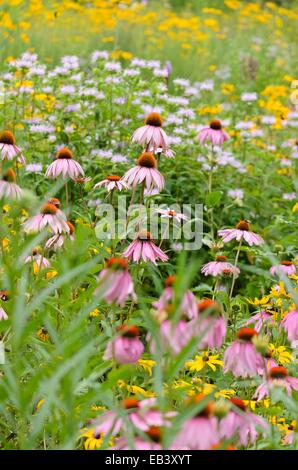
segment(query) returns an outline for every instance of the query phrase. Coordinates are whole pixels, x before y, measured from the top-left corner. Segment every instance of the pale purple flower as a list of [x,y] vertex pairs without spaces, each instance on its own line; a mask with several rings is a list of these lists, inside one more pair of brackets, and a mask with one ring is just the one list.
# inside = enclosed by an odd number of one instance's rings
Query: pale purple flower
[[108,175],[105,179],[101,181],[94,185],[94,189],[96,189],[103,186],[104,187],[110,192],[116,189],[120,191],[127,188],[126,183],[121,180],[120,176],[114,175]]
[[45,244],[45,248],[47,249],[51,249],[55,251],[57,251],[62,248],[67,238],[69,238],[72,242],[75,239],[73,234],[75,229],[73,224],[71,222],[67,221],[66,222],[67,226],[68,224],[69,230],[69,234],[59,233],[49,238]]
[[160,115],[156,112],[151,112],[147,117],[145,121],[145,125],[137,129],[134,133],[132,137],[132,142],[136,142],[140,144],[148,150],[152,146],[154,150],[160,147],[165,150],[169,147],[168,137],[162,128],[162,119]]
[[274,325],[274,321],[271,314],[265,310],[262,310],[251,317],[246,321],[242,324],[245,326],[249,325],[254,324],[254,329],[259,333],[262,329],[264,327],[268,325]]
[[236,226],[236,228],[232,229],[222,229],[218,231],[218,235],[222,238],[223,243],[227,243],[234,239],[239,242],[243,240],[250,246],[256,245],[257,246],[261,245],[264,241],[261,236],[255,233],[250,231],[250,224],[246,221],[240,221]]
[[230,399],[236,410],[231,409],[226,416],[221,419],[219,428],[220,438],[228,440],[234,438],[238,440],[240,445],[245,446],[249,444],[253,444],[259,435],[257,428],[261,429],[262,434],[266,434],[269,430],[269,427],[267,423],[262,417],[248,411],[246,409],[244,402],[238,398],[234,397]]
[[0,321],[3,320],[8,320],[8,316],[4,309],[0,306]]
[[233,199],[243,200],[244,194],[242,189],[229,189],[227,195]]
[[275,265],[270,268],[270,274],[273,275],[279,275],[279,276],[283,273],[289,276],[295,275],[296,271],[296,269],[295,265],[291,262],[286,261],[282,261],[279,265]]
[[257,388],[253,398],[259,401],[270,396],[270,391],[275,387],[279,387],[284,388],[287,394],[291,396],[293,390],[298,391],[298,378],[292,377],[288,375],[287,369],[281,366],[273,367],[269,370],[269,378],[264,382]]
[[282,320],[281,322],[281,326],[283,327],[286,332],[288,336],[288,340],[291,342],[298,340],[298,311],[296,310],[290,310]]
[[124,252],[123,256],[127,258],[131,261],[138,263],[142,260],[145,262],[149,261],[156,265],[156,260],[159,259],[162,261],[168,261],[168,256],[153,242],[150,232],[140,233],[137,239],[132,242]]
[[[175,303],[175,291],[174,287],[175,280],[175,276],[169,276],[165,282],[165,288],[159,300],[152,304],[154,308],[160,311],[166,310],[168,306]],[[181,299],[181,303],[178,307],[181,315],[185,317],[190,320],[197,319],[198,317],[198,312],[197,301],[193,293],[189,290],[187,290]]]
[[206,142],[211,142],[212,145],[222,145],[225,141],[229,139],[229,138],[228,134],[224,131],[223,131],[221,122],[218,120],[212,120],[209,127],[204,128],[199,132],[198,137],[200,143],[202,144]]
[[22,150],[16,145],[16,141],[14,135],[9,131],[4,130],[0,134],[0,156],[2,160],[6,160],[11,161],[15,159],[17,156],[17,161],[22,164],[26,164],[25,159],[22,153]]
[[139,158],[137,162],[137,166],[135,166],[126,172],[122,178],[122,181],[129,187],[135,187],[139,184],[144,184],[149,191],[156,187],[160,192],[164,187],[164,178],[160,172],[156,169],[157,163],[155,158],[153,154],[149,152],[144,152]]
[[206,416],[202,415],[196,416],[186,420],[182,426],[180,431],[176,437],[174,441],[174,446],[179,449],[184,448],[191,450],[210,450],[214,445],[218,443],[220,439],[217,428],[217,419],[213,416]]
[[50,164],[46,172],[45,176],[54,179],[60,176],[64,178],[70,177],[71,179],[75,179],[81,176],[85,177],[84,176],[84,171],[79,163],[72,159],[72,152],[68,148],[62,147],[57,153],[56,160]]
[[156,209],[156,212],[160,214],[161,214],[161,218],[166,218],[173,219],[179,222],[182,220],[187,220],[187,216],[181,213],[177,213],[176,211],[169,208],[165,209]]
[[14,172],[10,167],[3,175],[1,180],[0,181],[0,200],[3,199],[21,199],[23,192],[21,188],[16,184],[16,176]]
[[97,279],[99,286],[95,291],[94,294],[105,299],[104,300],[110,304],[115,302],[116,303],[123,307],[126,301],[130,297],[136,302],[136,296],[134,288],[134,284],[130,274],[128,271],[128,265],[126,259],[113,257],[108,260],[105,268],[100,273]]
[[258,374],[258,370],[263,364],[262,356],[257,352],[252,342],[252,338],[257,332],[250,328],[241,328],[238,333],[238,339],[231,343],[226,350],[224,354],[224,371],[225,373],[230,371],[236,377],[241,377],[245,378],[254,376]]
[[45,269],[50,267],[51,265],[50,261],[45,257],[41,254],[34,250],[33,251],[32,255],[26,257],[24,261],[25,264],[31,263],[35,264],[38,268],[39,269]]
[[241,101],[246,102],[252,102],[257,100],[258,98],[258,96],[256,92],[245,92],[241,94]]
[[112,359],[116,361],[116,363],[121,364],[136,363],[139,359],[144,350],[144,344],[140,341],[139,336],[140,335],[139,330],[136,326],[122,325],[119,330],[119,334],[114,339],[110,340],[107,346],[106,350],[104,354],[104,360],[108,360]]
[[[163,352],[169,352],[172,356],[177,356],[181,351],[189,342],[194,335],[193,321],[180,320],[174,324],[171,320],[167,319],[160,324],[159,332],[158,332],[160,347]],[[155,341],[149,334],[147,339],[150,343],[150,351],[154,354],[156,350],[156,346]]]
[[47,227],[52,230],[55,234],[64,232],[69,233],[69,227],[66,222],[66,218],[65,214],[52,203],[46,203],[43,207],[40,213],[28,219],[23,225],[25,232],[38,232],[42,230]]
[[232,264],[232,263],[227,262],[227,257],[219,255],[220,256],[217,256],[215,261],[209,262],[202,267],[201,272],[206,276],[210,275],[215,277],[225,275],[232,275],[236,278],[238,277],[240,273],[240,269]]

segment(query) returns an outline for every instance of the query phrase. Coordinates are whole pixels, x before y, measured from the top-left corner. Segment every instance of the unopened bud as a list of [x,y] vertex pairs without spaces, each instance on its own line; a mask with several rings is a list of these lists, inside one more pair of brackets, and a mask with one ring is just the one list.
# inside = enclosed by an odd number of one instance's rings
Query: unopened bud
[[269,342],[267,337],[263,336],[257,336],[257,335],[253,337],[252,341],[254,345],[257,352],[261,354],[264,358],[268,358],[268,357],[270,353],[269,346]]
[[229,402],[223,399],[219,399],[213,406],[213,414],[220,419],[224,418],[228,413],[230,411],[231,405]]

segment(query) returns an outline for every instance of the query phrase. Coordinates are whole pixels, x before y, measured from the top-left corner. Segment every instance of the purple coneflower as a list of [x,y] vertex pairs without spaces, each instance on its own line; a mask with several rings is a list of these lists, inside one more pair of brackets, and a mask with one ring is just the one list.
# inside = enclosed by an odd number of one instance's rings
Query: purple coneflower
[[96,189],[103,186],[104,187],[109,191],[116,189],[120,191],[127,188],[126,184],[122,181],[120,176],[114,175],[108,175],[105,179],[101,181],[94,185],[94,189]]
[[125,259],[113,257],[107,260],[106,266],[100,273],[97,279],[99,286],[94,293],[96,295],[102,296],[106,302],[110,304],[115,302],[121,306],[124,306],[125,302],[130,296],[136,302],[136,294],[135,294],[133,281],[129,272],[128,271],[128,264]]
[[289,396],[291,395],[293,390],[298,391],[298,378],[292,377],[288,375],[288,370],[284,367],[279,366],[273,367],[269,370],[269,379],[258,387],[253,397],[255,399],[258,401],[262,400],[270,395],[270,389],[275,386],[284,388]]
[[211,142],[212,145],[222,145],[225,141],[229,139],[229,135],[224,131],[222,129],[222,125],[220,121],[216,119],[210,122],[210,126],[202,129],[199,133],[198,135],[199,141],[201,144],[205,143],[207,141]]
[[113,359],[119,364],[126,364],[131,363],[135,364],[139,359],[144,350],[144,346],[139,338],[140,334],[139,330],[136,326],[132,325],[122,325],[119,329],[119,333],[116,338],[111,340],[108,344],[106,350],[104,354],[104,360],[108,360]]
[[20,199],[22,196],[22,190],[16,183],[16,176],[14,170],[10,168],[3,174],[2,179],[0,182],[0,199]]
[[[169,304],[171,305],[175,303],[175,294],[174,285],[176,278],[173,274],[167,278],[165,282],[165,288],[159,300],[152,304],[154,308],[160,311],[166,310]],[[197,301],[193,293],[188,289],[183,296],[179,308],[180,314],[190,320],[198,318],[198,312]]]
[[274,321],[272,317],[272,313],[269,312],[265,310],[262,310],[254,315],[245,322],[244,325],[246,326],[254,323],[254,329],[259,333],[265,325],[274,325]]
[[239,445],[246,446],[250,443],[252,444],[257,438],[259,433],[256,428],[261,428],[263,433],[266,433],[269,429],[268,425],[263,418],[248,411],[247,411],[244,401],[236,397],[232,397],[230,401],[235,408],[230,410],[227,415],[220,420],[220,430],[219,428],[220,438],[228,440],[234,437],[239,438]]
[[223,243],[227,243],[235,238],[238,242],[243,240],[250,246],[256,245],[257,246],[261,245],[264,241],[261,236],[255,233],[250,231],[250,224],[246,220],[242,220],[236,224],[236,228],[232,229],[222,229],[218,231],[218,235],[222,238]]
[[143,231],[138,234],[137,239],[132,242],[124,252],[123,256],[127,258],[131,261],[138,263],[142,260],[146,262],[149,261],[156,265],[156,260],[159,259],[164,262],[168,260],[168,256],[158,247],[155,244],[152,239],[152,235],[148,232],[143,232]]
[[290,310],[285,316],[282,320],[281,322],[281,326],[283,327],[286,332],[288,336],[288,340],[291,342],[298,340],[298,311],[296,310]]
[[[66,217],[64,213],[53,203],[48,201],[42,208],[40,213],[30,218],[23,224],[25,232],[37,232],[42,230],[47,227],[51,229],[55,234],[64,232],[69,234],[69,227],[66,222]],[[53,200],[57,200],[54,197]]]
[[70,178],[75,179],[81,176],[84,176],[84,171],[79,163],[73,160],[73,156],[71,151],[67,148],[63,146],[57,153],[55,161],[51,163],[46,172],[45,176],[54,179],[61,175],[64,179],[69,177]]
[[[213,406],[211,402],[208,402],[206,406],[195,416],[186,420],[183,424],[181,429],[174,441],[174,447],[181,449],[182,448],[186,448],[190,450],[210,450],[213,446],[219,442],[219,436],[217,428],[217,420],[213,415]],[[199,402],[206,397],[200,394],[192,398],[194,404]]]
[[177,213],[176,211],[169,208],[165,209],[156,209],[156,212],[160,214],[161,214],[161,218],[167,218],[175,220],[179,222],[182,220],[187,220],[187,216],[181,213]]
[[270,274],[273,275],[280,275],[280,273],[283,273],[287,275],[288,276],[294,275],[296,273],[296,269],[295,264],[289,261],[282,261],[279,265],[275,265],[270,268]]
[[229,371],[236,377],[251,377],[258,374],[259,368],[263,367],[263,360],[261,355],[256,350],[252,342],[252,338],[257,334],[256,330],[249,328],[241,328],[237,335],[238,339],[231,344],[226,350],[224,354],[224,371],[225,373]]
[[154,156],[151,152],[143,152],[137,161],[137,165],[132,168],[126,172],[122,178],[122,181],[129,187],[135,187],[139,184],[143,183],[150,192],[153,188],[157,188],[160,192],[164,187],[164,178],[161,173],[157,169],[157,162]]
[[[68,237],[63,233],[60,233],[56,234],[50,238],[49,238],[45,244],[45,248],[47,249],[51,249],[55,251],[59,250],[63,246],[65,241]],[[68,224],[69,230],[69,239],[74,242],[74,236],[75,228],[73,224],[69,221],[66,221],[67,226]]]
[[165,132],[163,131],[162,126],[163,121],[161,115],[155,112],[151,112],[145,120],[145,125],[137,129],[134,133],[132,137],[132,142],[136,142],[140,144],[147,149],[152,147],[155,150],[160,147],[164,150],[168,150],[168,138]]
[[42,269],[45,269],[50,267],[51,265],[50,261],[40,253],[40,249],[37,247],[32,250],[32,254],[26,257],[24,261],[25,264],[29,263],[33,263],[35,273]]
[[22,164],[26,164],[25,159],[21,152],[23,151],[16,145],[16,141],[14,136],[12,132],[5,130],[0,133],[0,155],[2,160],[12,160],[16,157],[17,157],[17,161]]
[[215,260],[208,263],[203,266],[200,272],[206,276],[210,275],[215,277],[229,274],[234,276],[236,278],[239,276],[240,270],[239,268],[228,262],[227,261],[227,257],[222,255],[218,255]]
[[199,317],[203,314],[204,318],[200,318],[198,323],[195,326],[196,333],[199,337],[203,337],[200,341],[199,346],[201,349],[205,349],[210,348],[212,349],[221,347],[225,338],[227,330],[226,320],[221,316],[221,309],[219,304],[215,301],[207,298],[208,299],[202,299],[198,304]]

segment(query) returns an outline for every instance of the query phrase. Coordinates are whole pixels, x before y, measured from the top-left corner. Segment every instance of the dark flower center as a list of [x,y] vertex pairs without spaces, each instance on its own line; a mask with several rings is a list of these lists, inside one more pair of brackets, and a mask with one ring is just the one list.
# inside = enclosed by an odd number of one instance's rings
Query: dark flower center
[[291,266],[294,264],[292,262],[288,261],[283,261],[279,264],[286,266]]
[[60,204],[61,204],[59,199],[55,198],[50,198],[47,202],[50,204],[54,205],[55,207],[60,208]]
[[107,267],[122,270],[120,269],[125,270],[128,268],[128,264],[126,260],[123,258],[110,257],[112,258],[108,259],[106,263]]
[[248,231],[250,230],[250,226],[248,222],[246,220],[242,220],[238,222],[236,226],[236,229],[244,231]]
[[137,326],[133,325],[123,325],[119,327],[118,330],[122,335],[123,336],[129,338],[135,338],[139,336],[140,336],[139,328]]
[[57,214],[58,210],[56,206],[55,205],[50,203],[46,203],[43,207],[41,213],[46,215],[47,214],[53,215]]
[[69,221],[66,222],[66,223],[68,226],[70,230],[70,235],[74,235],[73,234],[75,230],[75,228],[73,224]]
[[[213,410],[213,406],[211,402],[209,401],[204,408],[197,413],[196,417],[210,417],[212,414]],[[193,404],[197,404],[201,402],[202,400],[206,398],[204,394],[197,394],[190,400]]]
[[238,339],[240,339],[244,341],[251,341],[254,336],[258,334],[257,331],[252,328],[246,328],[244,327],[239,330],[237,334]]
[[269,372],[269,376],[272,378],[284,378],[288,376],[288,372],[286,368],[281,366],[278,366],[271,368]]
[[4,173],[3,178],[3,180],[10,183],[15,183],[16,179],[16,176],[14,170],[11,168],[10,168]]
[[146,117],[145,124],[148,125],[156,127],[161,127],[163,122],[162,118],[159,113],[153,112]]
[[142,241],[151,240],[152,240],[152,236],[150,232],[146,231],[140,231],[138,234],[137,238]]
[[212,120],[210,123],[210,128],[214,130],[220,130],[222,129],[222,125],[220,121],[216,119],[217,120]]
[[209,310],[210,314],[218,313],[220,311],[220,307],[218,303],[215,301],[211,299],[206,298],[201,300],[198,303],[198,308],[200,313]]
[[121,178],[120,176],[114,175],[108,175],[106,179],[110,181],[112,181],[116,182],[120,180]]
[[175,275],[170,275],[165,281],[165,287],[172,287],[175,281],[176,277]]
[[6,131],[1,132],[0,135],[0,144],[15,145],[16,141],[15,142],[15,138],[12,132],[8,131],[4,130]]
[[157,163],[155,158],[153,154],[150,152],[144,152],[139,158],[136,163],[140,166],[148,168],[155,168]]
[[146,433],[150,439],[154,442],[158,443],[161,441],[162,437],[162,435],[161,428],[157,426],[150,426]]
[[223,262],[227,261],[227,257],[223,255],[220,255],[216,256],[215,260],[218,262]]
[[65,148],[61,148],[57,153],[56,158],[59,159],[72,159],[73,156],[71,151],[68,148],[64,147]]
[[3,291],[0,291],[0,299],[3,301],[8,301],[9,299],[9,291],[5,290],[1,290]]
[[235,406],[243,411],[246,411],[246,406],[243,400],[239,398],[235,397],[231,397],[233,398],[230,398],[230,402]]
[[135,398],[126,398],[121,402],[121,406],[126,409],[131,409],[140,407],[139,406],[139,400]]

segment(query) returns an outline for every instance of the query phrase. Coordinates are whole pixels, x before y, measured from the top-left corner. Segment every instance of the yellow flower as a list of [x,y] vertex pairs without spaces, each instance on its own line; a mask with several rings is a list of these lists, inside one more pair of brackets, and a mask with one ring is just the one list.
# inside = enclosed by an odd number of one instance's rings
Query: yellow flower
[[1,240],[2,246],[4,251],[8,251],[9,249],[10,240],[6,237],[5,237]]
[[36,406],[36,410],[40,409],[40,407],[44,404],[45,400],[44,399],[40,399],[37,403]]
[[153,392],[151,391],[148,391],[139,386],[131,385],[125,383],[124,381],[120,380],[118,382],[118,386],[121,388],[125,388],[128,392],[133,394],[136,395],[138,394],[148,398],[150,397],[154,397],[157,395]]
[[97,308],[95,309],[89,313],[89,316],[93,318],[94,317],[98,317],[100,314],[99,308],[98,310]]
[[57,271],[52,269],[51,271],[50,269],[50,271],[46,273],[45,277],[47,280],[52,279],[52,278],[57,276],[58,274],[58,272]]
[[229,399],[230,397],[235,395],[237,393],[232,389],[223,389],[215,393],[215,398],[220,398],[220,397]]
[[293,212],[297,212],[298,210],[298,202],[296,203],[295,204],[292,209]]
[[228,95],[234,92],[235,90],[235,86],[233,84],[223,83],[222,85],[221,83],[221,88],[222,92],[224,95]]
[[3,211],[4,213],[8,213],[10,209],[10,205],[9,204],[5,204],[3,207]]
[[251,305],[258,306],[264,306],[262,307],[269,306],[270,304],[270,296],[268,295],[269,296],[265,296],[260,299],[255,298],[253,299],[246,299]]
[[208,352],[203,352],[202,355],[196,355],[194,360],[193,361],[189,361],[185,363],[185,367],[191,371],[191,372],[196,371],[198,372],[202,370],[206,365],[212,369],[214,371],[216,371],[216,366],[218,365],[223,368],[223,361],[218,359],[219,355],[220,354],[214,355],[208,355]]
[[274,358],[281,364],[283,365],[291,363],[291,362],[293,358],[291,353],[287,351],[286,347],[284,346],[276,346],[272,343],[269,344],[269,349],[272,356]]
[[271,296],[280,298],[281,297],[290,298],[290,297],[289,293],[288,295],[284,287],[284,283],[281,281],[278,286],[278,287],[275,286],[271,288],[270,294]]
[[92,411],[102,411],[106,410],[106,407],[97,405],[92,405],[91,408]]
[[155,366],[156,362],[152,360],[149,360],[139,359],[137,363],[139,366],[148,372],[151,377],[152,374],[152,368]]
[[99,433],[94,436],[94,429],[90,429],[90,430],[84,432],[81,437],[86,438],[84,442],[84,449],[87,450],[96,450],[100,448],[102,444],[104,439],[104,435],[100,433]]

